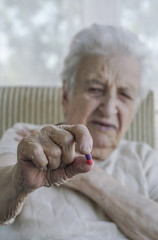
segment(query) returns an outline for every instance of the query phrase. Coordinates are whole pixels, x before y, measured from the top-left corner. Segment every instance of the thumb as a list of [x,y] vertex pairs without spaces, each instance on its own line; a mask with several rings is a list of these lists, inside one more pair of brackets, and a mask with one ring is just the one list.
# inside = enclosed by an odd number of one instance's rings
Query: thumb
[[92,169],[93,165],[90,165],[88,164],[86,159],[85,156],[77,156],[79,157],[75,157],[74,161],[70,164],[65,167],[66,168],[61,168],[53,170],[46,172],[48,173],[47,178],[47,184],[44,186],[51,186],[52,184],[55,186],[59,186],[76,175],[81,173],[85,173],[90,171]]
[[74,160],[70,165],[66,166],[65,171],[66,174],[69,179],[80,173],[84,173],[88,172],[92,169],[93,165],[91,165],[87,164],[87,160],[86,160],[85,156],[78,156],[77,158],[76,156]]

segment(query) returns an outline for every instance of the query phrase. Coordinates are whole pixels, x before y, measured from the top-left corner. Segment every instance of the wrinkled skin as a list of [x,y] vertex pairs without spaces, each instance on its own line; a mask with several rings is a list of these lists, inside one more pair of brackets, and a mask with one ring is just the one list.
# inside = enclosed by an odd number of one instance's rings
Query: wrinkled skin
[[[80,173],[85,173],[91,170],[93,166],[88,164],[84,155],[92,151],[92,139],[88,129],[83,125],[80,124],[76,125],[47,126],[38,131],[30,131],[26,129],[18,132],[17,141],[21,140],[18,145],[17,154],[17,161],[15,154],[6,154],[1,158],[1,162],[8,162],[9,166],[4,165],[0,167],[0,188],[4,195],[0,199],[0,224],[8,224],[13,222],[18,214],[20,213],[25,200],[29,193],[43,186],[48,187],[53,185],[58,186]],[[14,165],[9,165],[14,163]]]
[[[86,154],[90,152],[92,148],[92,139],[88,130],[85,126],[81,125],[70,126],[68,125],[63,125],[59,126],[50,126],[44,127],[41,131],[35,132],[23,138],[20,142],[18,146],[18,169],[22,169],[23,182],[23,186],[27,189],[35,189],[44,186],[59,185],[64,182],[71,178],[77,174],[87,172],[91,170],[92,166],[88,165],[85,156],[82,154]],[[77,146],[79,152],[76,154],[75,150],[75,146]],[[28,133],[27,132],[22,134],[24,135]]]
[[136,107],[141,74],[140,71],[140,67],[138,62],[133,56],[112,55],[107,57],[100,55],[96,55],[92,56],[85,56],[80,62],[76,76],[74,95],[65,90],[63,94],[63,107],[66,117],[67,124],[83,124],[88,128],[93,140],[93,148],[92,153],[94,158],[98,160],[105,160],[117,147],[129,127],[134,115]]

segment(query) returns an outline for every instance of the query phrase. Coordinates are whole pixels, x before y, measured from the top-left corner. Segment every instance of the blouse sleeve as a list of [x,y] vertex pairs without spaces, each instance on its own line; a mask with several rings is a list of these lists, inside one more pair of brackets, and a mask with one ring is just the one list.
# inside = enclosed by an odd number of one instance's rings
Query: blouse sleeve
[[16,123],[13,127],[6,130],[2,137],[0,141],[0,156],[1,154],[12,153],[16,153],[17,149],[17,148],[19,141],[17,140],[19,135],[18,136],[18,131],[21,130],[25,129],[30,130],[38,130],[42,127],[40,126],[31,124],[21,123]]
[[158,152],[146,144],[144,144],[142,151],[143,166],[147,180],[148,185],[148,189],[150,198],[154,200],[158,200]]

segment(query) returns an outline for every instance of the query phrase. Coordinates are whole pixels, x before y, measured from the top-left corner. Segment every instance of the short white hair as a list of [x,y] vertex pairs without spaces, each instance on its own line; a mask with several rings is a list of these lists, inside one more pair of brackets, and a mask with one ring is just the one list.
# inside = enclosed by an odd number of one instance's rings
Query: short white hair
[[106,56],[119,53],[119,54],[132,56],[136,58],[140,64],[141,70],[141,79],[138,100],[139,102],[146,97],[149,90],[149,67],[149,52],[142,42],[138,39],[136,35],[127,30],[120,27],[117,27],[105,25],[94,24],[90,28],[84,29],[75,35],[72,41],[70,46],[69,51],[65,59],[62,74],[62,79],[66,84],[68,92],[74,89],[75,77],[77,72],[78,66],[81,60],[84,56],[100,54]]

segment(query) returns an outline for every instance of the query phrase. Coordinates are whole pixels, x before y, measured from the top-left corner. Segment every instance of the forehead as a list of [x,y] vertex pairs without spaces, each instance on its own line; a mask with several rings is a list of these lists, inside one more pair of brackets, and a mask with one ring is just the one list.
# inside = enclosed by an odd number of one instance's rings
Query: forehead
[[141,72],[140,65],[138,61],[138,60],[131,56],[127,56],[121,55],[117,54],[119,55],[112,55],[106,56],[100,55],[86,56],[82,58],[78,68],[78,71],[76,77],[76,82],[85,83],[85,81],[95,80],[99,80],[110,84],[114,82],[118,82],[116,83],[121,84],[139,85]]

